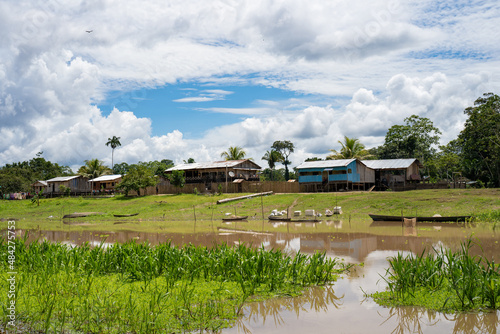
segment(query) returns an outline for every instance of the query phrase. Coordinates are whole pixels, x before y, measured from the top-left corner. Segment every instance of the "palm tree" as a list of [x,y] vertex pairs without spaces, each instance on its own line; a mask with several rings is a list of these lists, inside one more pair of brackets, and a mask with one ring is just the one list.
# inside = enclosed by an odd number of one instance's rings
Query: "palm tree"
[[236,146],[234,146],[229,147],[228,151],[221,153],[221,157],[225,158],[226,161],[231,160],[240,160],[242,159],[246,156],[246,152],[240,147]]
[[329,155],[326,159],[330,160],[345,159],[352,159],[354,158],[363,159],[371,156],[367,150],[365,150],[365,146],[359,142],[358,138],[349,138],[346,136],[344,136],[344,142],[338,141],[342,146],[340,152],[334,150],[330,150],[333,154]]
[[277,151],[273,149],[270,151],[266,151],[265,155],[262,158],[262,160],[266,160],[268,163],[269,167],[271,170],[271,181],[273,178],[273,172],[277,163],[279,162],[283,162],[283,157],[280,152]]
[[103,175],[108,175],[112,173],[112,170],[108,167],[104,165],[102,161],[101,161],[96,158],[96,159],[89,160],[85,160],[85,165],[81,166],[78,171],[77,173],[89,179],[93,179]]
[[111,146],[112,150],[112,165],[111,169],[113,169],[114,149],[120,146],[121,146],[120,140],[119,142],[120,137],[113,136],[112,138],[108,138],[108,143],[107,141],[106,146]]

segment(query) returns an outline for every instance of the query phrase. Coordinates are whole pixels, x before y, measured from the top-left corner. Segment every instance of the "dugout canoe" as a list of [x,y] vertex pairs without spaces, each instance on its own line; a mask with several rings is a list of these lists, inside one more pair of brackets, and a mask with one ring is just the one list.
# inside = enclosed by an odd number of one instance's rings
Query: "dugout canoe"
[[383,215],[369,214],[373,221],[397,221],[401,222],[404,218],[409,219],[416,218],[417,222],[419,221],[424,222],[464,222],[472,219],[472,216],[420,216],[416,217],[408,216],[403,216]]

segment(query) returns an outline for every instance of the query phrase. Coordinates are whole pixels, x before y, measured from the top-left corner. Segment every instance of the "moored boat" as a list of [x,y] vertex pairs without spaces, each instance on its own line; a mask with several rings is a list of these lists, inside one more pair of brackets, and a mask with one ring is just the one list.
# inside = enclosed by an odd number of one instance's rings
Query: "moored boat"
[[472,219],[472,216],[427,216],[403,216],[383,215],[369,214],[373,221],[397,221],[401,222],[404,218],[409,219],[416,218],[417,221],[428,222],[464,222]]

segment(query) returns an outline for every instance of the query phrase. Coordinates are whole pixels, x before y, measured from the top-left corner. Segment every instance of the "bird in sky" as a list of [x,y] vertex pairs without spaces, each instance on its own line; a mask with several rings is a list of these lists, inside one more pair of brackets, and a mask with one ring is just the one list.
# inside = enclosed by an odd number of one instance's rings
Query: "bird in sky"
[[87,33],[89,33],[93,32],[93,30],[86,30]]

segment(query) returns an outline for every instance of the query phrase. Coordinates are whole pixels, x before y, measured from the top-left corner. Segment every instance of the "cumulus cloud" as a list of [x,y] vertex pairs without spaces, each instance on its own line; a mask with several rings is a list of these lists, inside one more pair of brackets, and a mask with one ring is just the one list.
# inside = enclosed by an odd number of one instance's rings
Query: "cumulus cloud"
[[[110,164],[110,149],[104,145],[108,137],[119,136],[123,145],[115,151],[115,161],[133,162],[167,158],[180,162],[190,157],[198,161],[215,160],[230,146],[240,145],[257,161],[275,140],[291,140],[298,147],[290,159],[297,164],[311,156],[325,157],[330,149],[338,149],[343,135],[360,138],[367,147],[380,145],[388,128],[414,113],[429,118],[443,131],[443,143],[456,137],[466,119],[462,111],[484,92],[498,90],[499,45],[491,42],[497,34],[500,5],[496,3],[457,1],[452,4],[429,0],[410,2],[395,0],[341,0],[335,1],[267,0],[173,1],[167,6],[162,1],[78,1],[68,4],[58,0],[38,3],[28,0],[0,2],[0,117],[0,164],[29,159],[41,150],[49,160],[74,166],[96,157]],[[242,115],[240,121],[207,129],[202,138],[192,139],[176,129],[164,134],[154,134],[154,115],[138,116],[131,111],[144,97],[137,88],[150,89],[180,83],[211,84],[211,89],[186,89],[184,97],[176,99],[177,103],[224,101],[233,92],[225,86],[265,86],[304,94],[314,98],[292,101],[278,101],[266,96],[242,106],[216,106],[202,110]],[[113,111],[106,113],[97,107],[110,92],[122,92]]]

